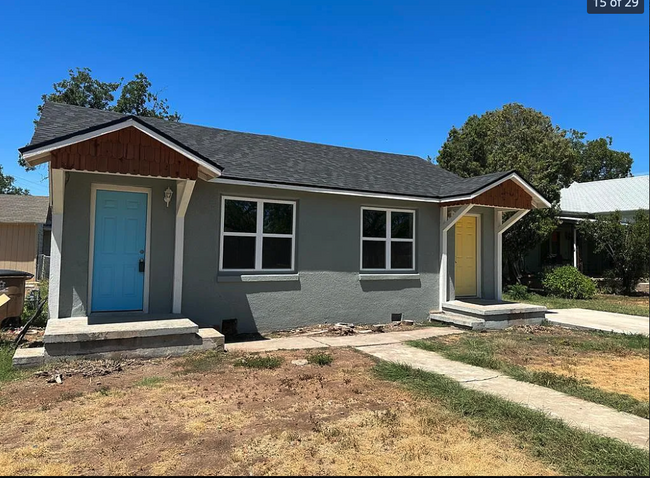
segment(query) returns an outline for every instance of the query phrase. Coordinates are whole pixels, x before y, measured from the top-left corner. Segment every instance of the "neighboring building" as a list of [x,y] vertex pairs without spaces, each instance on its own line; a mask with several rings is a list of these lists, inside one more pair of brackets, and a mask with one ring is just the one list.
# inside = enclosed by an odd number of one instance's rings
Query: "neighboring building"
[[[498,300],[501,295],[501,234],[531,209],[549,207],[549,203],[514,171],[463,179],[419,157],[360,150],[224,130],[46,102],[30,145],[19,149],[24,159],[31,165],[49,162],[52,200],[52,244],[49,305],[50,317],[63,318],[132,311],[157,317],[180,313],[200,325],[226,328],[236,319],[239,332],[282,329],[321,322],[377,323],[396,317],[421,320],[459,296]],[[505,222],[503,212],[516,212]]]
[[38,279],[40,270],[47,261],[50,251],[50,231],[49,198],[44,196],[8,195],[0,194],[0,269],[20,270],[34,275],[35,280]]
[[571,264],[586,274],[595,277],[601,276],[610,266],[608,259],[604,253],[595,253],[593,244],[586,238],[581,236],[577,229],[578,222],[619,211],[624,221],[631,221],[635,213],[640,209],[649,210],[650,187],[649,176],[640,176],[573,184],[561,190],[560,215],[561,224],[546,242],[541,244],[527,255],[525,262],[527,272],[539,272],[546,266]]

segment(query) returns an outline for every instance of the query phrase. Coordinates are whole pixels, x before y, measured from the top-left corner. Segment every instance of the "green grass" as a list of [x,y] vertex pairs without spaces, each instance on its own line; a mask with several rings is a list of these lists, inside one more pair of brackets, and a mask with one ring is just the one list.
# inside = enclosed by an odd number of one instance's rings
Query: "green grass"
[[597,295],[595,298],[586,300],[574,299],[566,299],[548,296],[543,296],[538,294],[532,293],[525,299],[515,299],[506,292],[503,295],[505,300],[545,306],[550,309],[579,308],[600,311],[642,316],[648,317],[650,310],[648,298],[630,297],[615,295]]
[[312,364],[316,364],[321,366],[330,365],[334,359],[332,355],[325,353],[321,352],[319,353],[311,354],[307,356],[308,363]]
[[161,386],[165,379],[165,378],[154,376],[150,377],[145,377],[135,383],[135,386],[144,387],[155,388]]
[[[430,339],[406,342],[411,346],[438,353],[449,359],[501,372],[517,380],[547,387],[573,396],[645,418],[650,418],[649,402],[641,401],[629,395],[606,391],[591,386],[585,381],[546,371],[531,371],[522,366],[510,363],[497,357],[498,347],[492,340],[499,337],[500,332],[488,334],[467,334],[451,345],[440,340]],[[600,351],[622,354],[629,348],[636,350],[648,350],[649,338],[639,335],[629,335],[597,332],[593,333],[587,332],[576,337],[521,335],[511,334],[521,342],[520,352],[526,355],[526,349],[541,345],[551,350],[564,347],[588,351]]]
[[557,419],[500,398],[465,388],[455,381],[439,375],[412,369],[407,366],[385,362],[380,362],[374,369],[378,378],[403,384],[409,389],[427,399],[434,400],[463,419],[472,421],[478,435],[484,434],[492,436],[510,435],[525,452],[565,474],[579,475],[649,476],[649,458],[647,452],[613,439],[602,437],[572,428]]
[[23,370],[16,369],[12,367],[12,360],[14,352],[11,342],[0,342],[0,383],[16,380],[26,377],[27,373]]
[[261,369],[274,369],[280,367],[284,360],[280,357],[272,356],[268,356],[250,355],[237,360],[234,364],[234,366],[241,367]]
[[180,374],[201,373],[212,371],[222,366],[224,359],[224,353],[222,352],[211,350],[212,351],[200,352],[190,355],[183,360],[180,364],[181,368]]

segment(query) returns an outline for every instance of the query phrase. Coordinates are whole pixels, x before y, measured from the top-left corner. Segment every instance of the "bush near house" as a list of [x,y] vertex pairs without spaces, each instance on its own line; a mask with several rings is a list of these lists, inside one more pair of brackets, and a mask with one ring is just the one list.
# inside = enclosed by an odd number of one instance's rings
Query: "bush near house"
[[530,294],[527,286],[523,284],[515,284],[510,286],[505,290],[511,299],[516,301],[525,300],[529,298]]
[[551,269],[545,273],[542,283],[544,288],[549,295],[570,299],[589,299],[593,298],[596,292],[596,287],[593,281],[588,277],[579,272],[574,266],[563,266]]

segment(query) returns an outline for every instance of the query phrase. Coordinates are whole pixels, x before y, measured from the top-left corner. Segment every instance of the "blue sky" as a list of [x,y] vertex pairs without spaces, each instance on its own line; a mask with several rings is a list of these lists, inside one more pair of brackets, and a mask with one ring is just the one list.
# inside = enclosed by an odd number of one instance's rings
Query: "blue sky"
[[0,17],[0,164],[35,194],[48,193],[40,172],[27,173],[16,165],[17,148],[29,142],[40,95],[51,91],[51,84],[66,77],[68,68],[88,66],[99,79],[110,81],[144,71],[186,122],[352,147],[435,157],[451,126],[460,126],[470,114],[479,114],[514,101],[543,111],[562,127],[587,131],[590,139],[607,135],[614,137],[614,148],[632,153],[635,174],[648,173],[649,89],[649,40],[648,5],[643,15],[587,15],[585,0],[424,2],[293,1],[171,2],[31,2],[4,0]]

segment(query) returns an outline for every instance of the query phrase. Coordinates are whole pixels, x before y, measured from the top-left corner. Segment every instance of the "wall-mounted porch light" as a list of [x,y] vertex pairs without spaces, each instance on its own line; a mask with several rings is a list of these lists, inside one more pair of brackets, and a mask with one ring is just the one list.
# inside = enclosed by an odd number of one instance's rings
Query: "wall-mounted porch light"
[[171,200],[173,194],[173,190],[169,187],[165,190],[164,195],[164,200],[166,204],[167,207],[169,207],[169,204]]

